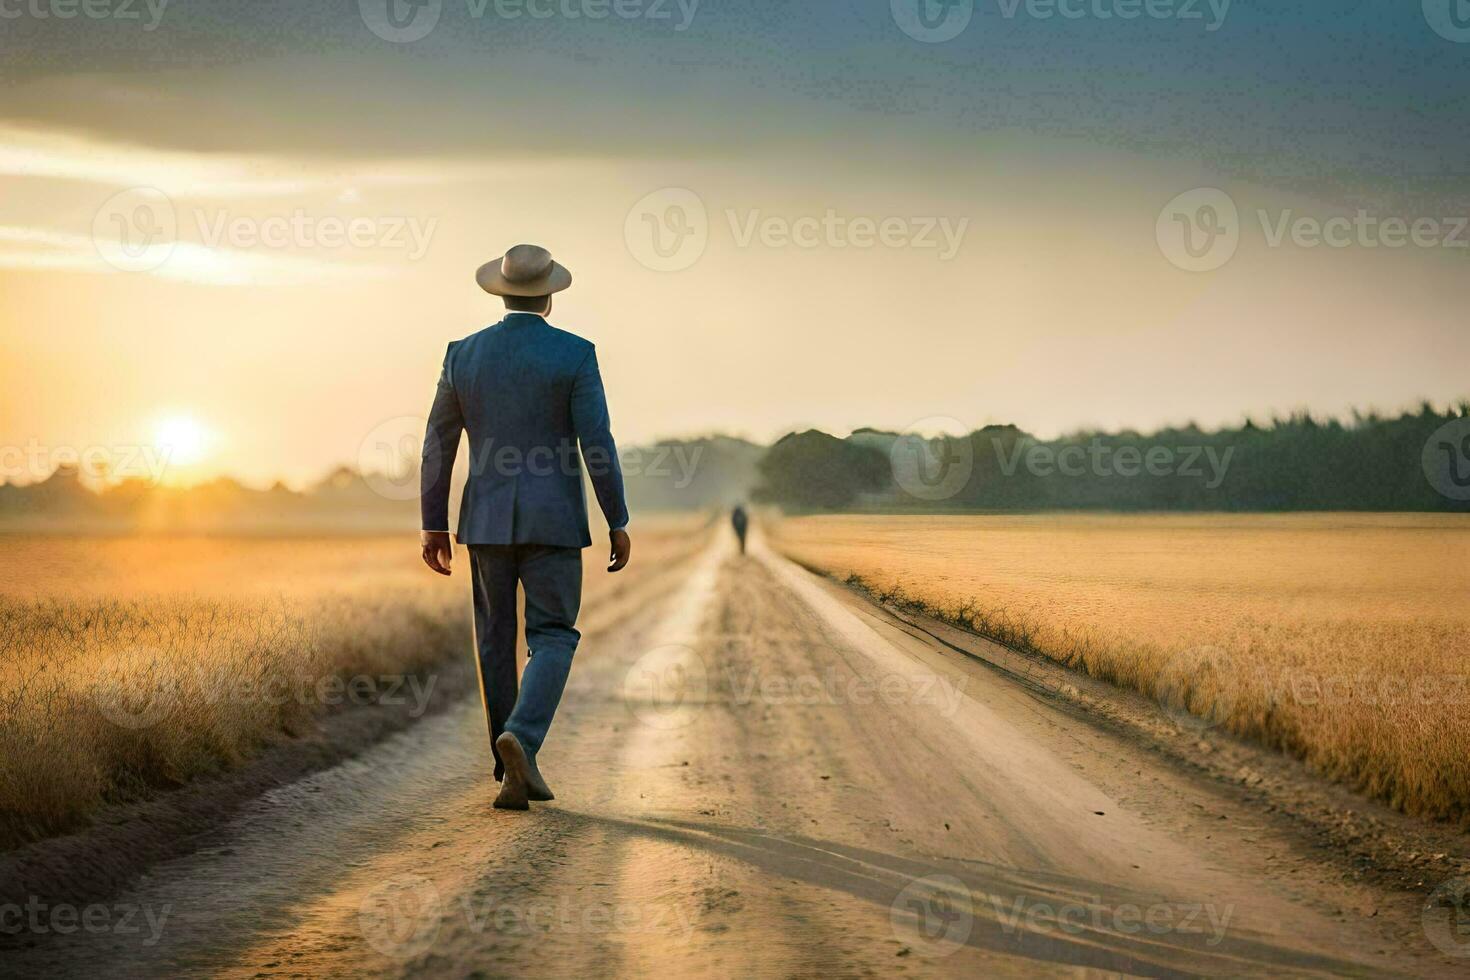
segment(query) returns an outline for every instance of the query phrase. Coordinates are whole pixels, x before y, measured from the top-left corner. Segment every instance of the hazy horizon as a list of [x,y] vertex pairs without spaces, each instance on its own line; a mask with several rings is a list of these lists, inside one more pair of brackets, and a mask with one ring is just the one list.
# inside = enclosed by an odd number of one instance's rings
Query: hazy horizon
[[[1300,409],[1291,412],[1243,413],[1234,421],[1205,426],[1191,419],[1148,428],[1124,427],[1113,430],[1079,427],[1052,432],[1040,432],[1012,422],[993,422],[960,431],[933,425],[902,428],[862,425],[844,429],[823,429],[819,427],[781,427],[769,439],[720,430],[657,436],[648,440],[620,443],[620,451],[641,459],[641,453],[653,447],[723,440],[736,440],[764,450],[787,437],[814,430],[845,440],[861,432],[929,438],[972,435],[989,426],[1012,427],[1044,444],[1088,435],[1115,436],[1136,434],[1147,439],[1166,431],[1194,427],[1207,436],[1238,429],[1249,423],[1266,429],[1279,421],[1295,421],[1304,411],[1315,423],[1353,426],[1356,420],[1374,417],[1389,419],[1412,415],[1427,405],[1439,413],[1465,412],[1470,396],[1440,405],[1423,399],[1386,411],[1377,406],[1357,407],[1344,414],[1322,414]],[[255,479],[230,469],[228,465],[215,465],[202,472],[195,466],[185,467],[195,475],[183,480],[175,479],[167,448],[151,445],[121,447],[124,451],[113,458],[125,461],[125,471],[111,479],[97,480],[89,470],[87,459],[63,458],[44,473],[8,480],[6,476],[25,455],[28,447],[5,447],[12,458],[0,459],[0,486],[24,487],[45,481],[62,469],[77,470],[84,485],[93,490],[116,486],[128,479],[188,489],[223,479],[258,492],[281,486],[294,492],[307,492],[327,483],[344,470],[359,476],[380,475],[417,466],[417,440],[413,444],[397,443],[391,462],[379,464],[383,457],[335,460],[295,481],[280,476]],[[462,455],[457,464],[457,480],[463,482],[466,458]],[[679,459],[679,466],[698,465],[698,460]]]

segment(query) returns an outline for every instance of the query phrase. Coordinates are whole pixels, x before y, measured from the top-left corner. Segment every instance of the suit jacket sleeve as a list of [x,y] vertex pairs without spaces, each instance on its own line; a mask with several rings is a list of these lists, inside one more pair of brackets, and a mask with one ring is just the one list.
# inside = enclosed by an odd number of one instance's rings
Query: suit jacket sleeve
[[572,419],[597,500],[610,529],[618,529],[626,526],[629,520],[622,473],[615,442],[610,430],[610,419],[595,349],[586,356],[576,375],[571,398]]
[[421,529],[431,531],[449,531],[449,498],[454,465],[464,424],[461,408],[452,380],[450,359],[454,347],[452,343],[447,351],[428,421],[421,459]]

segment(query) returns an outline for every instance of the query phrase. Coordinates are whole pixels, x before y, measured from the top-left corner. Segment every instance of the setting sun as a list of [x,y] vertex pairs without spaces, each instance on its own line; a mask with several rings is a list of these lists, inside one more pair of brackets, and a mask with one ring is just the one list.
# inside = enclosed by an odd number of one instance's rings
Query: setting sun
[[196,419],[187,415],[173,415],[160,420],[154,431],[154,443],[170,466],[190,466],[203,460],[207,455],[211,438],[208,429]]

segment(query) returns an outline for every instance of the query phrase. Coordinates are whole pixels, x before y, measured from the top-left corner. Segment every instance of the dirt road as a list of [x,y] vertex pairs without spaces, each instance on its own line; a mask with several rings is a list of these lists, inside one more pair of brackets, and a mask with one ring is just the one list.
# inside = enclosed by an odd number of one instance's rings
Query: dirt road
[[486,736],[477,700],[421,723],[346,764],[269,793],[193,855],[159,867],[116,905],[136,910],[134,928],[44,933],[35,947],[8,956],[4,971],[57,976],[149,976],[186,972],[238,976],[824,975],[1347,975],[1438,973],[1444,961],[1398,953],[1371,905],[1326,869],[1279,877],[1269,868],[1291,845],[1267,819],[1239,810],[1153,758],[779,558],[756,541],[745,558],[721,537],[659,591],[634,594],[591,621],[541,766],[559,797],[527,814],[493,811]]

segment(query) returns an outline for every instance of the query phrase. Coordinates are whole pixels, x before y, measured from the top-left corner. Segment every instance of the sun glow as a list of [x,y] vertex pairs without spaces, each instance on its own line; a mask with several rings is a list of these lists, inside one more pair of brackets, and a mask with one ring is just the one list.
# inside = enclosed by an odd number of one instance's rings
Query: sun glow
[[207,457],[212,439],[209,430],[195,418],[187,415],[171,415],[160,420],[155,428],[154,443],[160,454],[170,468],[187,467],[197,464]]

